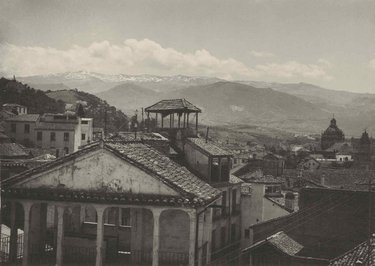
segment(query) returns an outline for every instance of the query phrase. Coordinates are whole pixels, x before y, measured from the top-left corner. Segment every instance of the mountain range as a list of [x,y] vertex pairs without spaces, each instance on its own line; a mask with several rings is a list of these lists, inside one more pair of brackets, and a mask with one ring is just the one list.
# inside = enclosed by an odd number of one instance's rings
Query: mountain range
[[166,98],[185,98],[200,107],[203,111],[201,122],[205,124],[226,125],[234,124],[239,125],[250,125],[300,133],[321,133],[328,125],[333,115],[337,118],[339,125],[348,136],[359,136],[364,129],[375,133],[375,94],[370,94],[331,90],[305,83],[273,83],[257,81],[239,81],[229,82],[221,79],[208,77],[173,76],[133,75],[107,75],[82,71],[41,76],[17,77],[21,81],[31,84],[36,88],[44,90],[58,90],[65,87],[74,88],[95,94],[102,99],[126,112],[131,113],[140,108],[149,106],[159,100]]

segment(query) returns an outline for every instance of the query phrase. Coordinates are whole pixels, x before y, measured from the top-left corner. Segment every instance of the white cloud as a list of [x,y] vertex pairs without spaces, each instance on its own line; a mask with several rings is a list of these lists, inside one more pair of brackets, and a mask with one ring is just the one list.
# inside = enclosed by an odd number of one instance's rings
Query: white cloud
[[311,79],[320,79],[331,80],[333,77],[327,74],[327,63],[318,62],[317,64],[302,64],[295,61],[290,61],[282,64],[276,63],[270,63],[256,66],[256,69],[263,72],[265,74],[272,77],[285,78],[285,79],[299,77]]
[[375,58],[369,62],[370,67],[375,69]]
[[140,74],[173,75],[180,74],[206,76],[214,76],[227,79],[259,79],[264,77],[275,78],[330,78],[326,71],[330,67],[321,59],[315,64],[303,64],[293,61],[281,64],[273,63],[258,65],[251,67],[240,61],[230,58],[222,59],[214,56],[207,50],[203,49],[188,53],[184,53],[171,48],[166,48],[149,39],[140,40],[128,39],[118,46],[107,41],[95,42],[86,47],[75,45],[68,49],[64,50],[47,47],[18,46],[11,44],[0,44],[0,72],[11,75],[25,76],[83,70],[108,74]]
[[251,55],[255,57],[266,58],[274,57],[275,55],[273,53],[262,51],[258,51],[252,50],[250,53]]

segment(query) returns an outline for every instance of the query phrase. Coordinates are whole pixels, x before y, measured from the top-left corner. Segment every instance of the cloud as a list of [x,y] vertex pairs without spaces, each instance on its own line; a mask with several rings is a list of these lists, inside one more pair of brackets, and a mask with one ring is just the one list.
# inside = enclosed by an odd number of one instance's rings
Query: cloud
[[262,58],[268,58],[276,56],[274,54],[269,52],[259,51],[252,50],[250,53],[252,56]]
[[370,67],[375,69],[375,58],[369,62],[369,65]]
[[139,40],[133,39],[128,39],[118,46],[107,41],[95,42],[86,47],[75,45],[65,50],[48,47],[28,46],[18,46],[11,44],[0,44],[0,72],[10,75],[26,76],[83,70],[107,74],[141,74],[172,75],[180,74],[202,76],[214,76],[226,79],[258,79],[266,77],[275,78],[291,78],[295,77],[316,78],[326,78],[330,76],[325,71],[329,68],[326,63],[320,60],[315,64],[306,65],[294,61],[281,64],[273,63],[251,66],[232,58],[221,59],[213,55],[205,48],[188,53],[184,53],[172,48],[163,47],[158,43],[148,39]]
[[264,73],[269,76],[287,79],[292,78],[299,77],[311,79],[321,79],[330,80],[334,78],[327,73],[327,69],[331,67],[331,64],[328,68],[327,63],[328,61],[324,63],[320,62],[316,64],[302,64],[295,61],[290,61],[282,64],[276,63],[270,63],[256,66],[256,69]]

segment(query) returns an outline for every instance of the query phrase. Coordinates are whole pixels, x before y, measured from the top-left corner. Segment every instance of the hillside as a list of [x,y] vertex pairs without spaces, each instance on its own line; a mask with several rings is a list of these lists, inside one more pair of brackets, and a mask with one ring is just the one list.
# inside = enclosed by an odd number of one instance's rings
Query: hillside
[[[192,87],[178,91],[176,96],[186,98],[196,104],[204,110],[203,118],[213,123],[225,124],[229,123],[234,124],[246,124],[257,125],[291,132],[295,131],[314,132],[319,129],[315,123],[311,123],[318,118],[326,117],[328,114],[314,105],[297,97],[269,89],[261,89],[246,85],[232,82],[220,82],[204,86]],[[306,125],[307,120],[310,127]]]
[[185,98],[204,110],[201,119],[202,123],[211,125],[218,124],[252,124],[257,125],[290,131],[301,130],[305,120],[311,121],[319,117],[327,117],[329,115],[312,104],[294,96],[269,89],[261,89],[242,84],[230,82],[217,82],[217,83],[199,86],[194,86],[170,92],[156,93],[154,91],[132,84],[125,84],[114,88],[97,95],[110,103],[123,110],[133,110],[148,106],[163,98]]
[[18,81],[1,78],[0,81],[0,107],[5,103],[14,103],[26,106],[28,107],[28,112],[41,114],[42,113],[56,113],[63,112],[65,104],[57,99],[56,100],[49,97],[42,91],[29,87],[29,86]]
[[[84,92],[76,90],[63,90],[59,91],[54,91],[46,93],[47,96],[53,99],[62,101],[67,104],[74,105],[78,102],[86,102],[85,111],[85,116],[94,118],[94,127],[105,127],[105,120],[107,123],[107,128],[108,132],[114,132],[120,130],[126,130],[128,127],[128,117],[121,111],[110,105],[105,101],[91,94]],[[108,114],[105,118],[105,111]]]
[[[19,77],[20,80],[31,84],[35,84],[35,88],[43,90],[53,90],[57,85],[55,84],[63,84],[63,85],[73,89],[77,88],[79,90],[91,93],[100,93],[121,84],[130,83],[159,92],[166,92],[193,86],[210,84],[221,80],[217,78],[203,77],[194,77],[181,75],[173,76],[138,75],[124,75],[126,74],[108,75],[99,73],[83,71],[78,71],[76,72],[71,72],[25,77]],[[47,88],[49,84],[51,88]]]
[[124,83],[126,84],[119,85],[107,91],[97,94],[97,96],[115,106],[126,112],[131,113],[140,108],[148,106],[154,103],[158,100],[161,99],[163,94],[155,92],[155,91],[136,85],[132,83]]

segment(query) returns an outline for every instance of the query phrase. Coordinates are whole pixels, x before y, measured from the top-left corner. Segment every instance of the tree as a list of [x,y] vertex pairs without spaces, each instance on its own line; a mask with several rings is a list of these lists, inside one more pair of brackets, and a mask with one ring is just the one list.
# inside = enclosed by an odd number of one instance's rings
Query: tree
[[77,108],[76,114],[78,115],[76,116],[83,118],[81,117],[85,117],[85,114],[83,106],[80,104],[79,104]]

